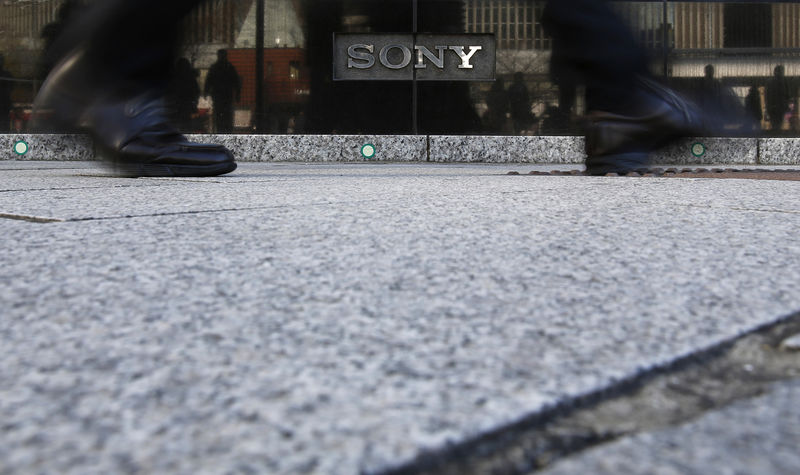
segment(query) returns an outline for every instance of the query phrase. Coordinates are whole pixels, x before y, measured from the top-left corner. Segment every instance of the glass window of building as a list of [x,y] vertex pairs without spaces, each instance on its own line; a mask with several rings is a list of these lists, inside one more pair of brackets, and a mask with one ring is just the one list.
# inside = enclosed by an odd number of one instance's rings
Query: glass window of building
[[[566,80],[563,73],[551,64],[552,43],[543,26],[546,1],[534,0],[206,0],[186,18],[180,48],[184,81],[195,81],[198,86],[182,89],[203,91],[219,51],[224,49],[240,80],[230,88],[241,88],[234,107],[234,133],[409,134],[544,135],[581,133],[581,116],[586,112],[581,80]],[[758,125],[745,132],[731,119],[730,133],[762,133],[800,136],[800,120],[796,117],[800,80],[800,2],[687,2],[663,1],[613,1],[617,12],[629,25],[635,39],[650,53],[652,71],[657,77],[698,100],[720,109],[732,117],[747,113]],[[385,34],[494,35],[496,49],[493,80],[458,81],[372,80],[334,80],[332,60],[334,34]],[[0,52],[3,58],[0,73],[0,100],[1,129],[25,131],[34,96],[50,68],[45,53],[82,2],[99,0],[7,0],[0,4]],[[200,95],[191,120],[180,124],[188,132],[214,132],[214,98]]]

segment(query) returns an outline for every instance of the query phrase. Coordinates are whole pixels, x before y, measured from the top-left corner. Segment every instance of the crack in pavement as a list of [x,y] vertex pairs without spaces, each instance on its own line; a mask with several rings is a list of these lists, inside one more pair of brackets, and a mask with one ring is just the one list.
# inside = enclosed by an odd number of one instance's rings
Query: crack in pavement
[[382,475],[419,474],[530,474],[549,466],[555,462],[607,442],[641,433],[681,425],[738,401],[756,397],[766,392],[773,383],[800,378],[800,351],[794,351],[784,342],[797,338],[800,333],[800,312],[731,340],[682,358],[665,367],[653,369],[600,391],[561,404],[506,427],[445,449],[424,454],[404,466],[386,471]]

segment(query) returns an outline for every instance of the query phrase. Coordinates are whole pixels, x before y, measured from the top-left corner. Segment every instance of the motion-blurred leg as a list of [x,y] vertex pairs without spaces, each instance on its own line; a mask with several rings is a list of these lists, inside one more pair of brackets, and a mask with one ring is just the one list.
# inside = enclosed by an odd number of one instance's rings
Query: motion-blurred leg
[[210,176],[228,173],[236,168],[232,153],[220,145],[191,143],[170,125],[164,96],[173,61],[178,23],[199,0],[171,0],[167,2],[150,0],[107,0],[98,2],[71,22],[50,52],[57,64],[43,85],[35,104],[38,119],[48,110],[61,124],[90,132],[105,156],[112,162],[119,173],[128,176]]
[[586,132],[587,170],[590,174],[623,173],[649,166],[649,153],[676,137],[701,132],[704,128],[702,113],[696,106],[676,93],[653,80],[648,71],[646,53],[636,43],[627,27],[610,9],[607,2],[602,0],[550,0],[547,5],[544,19],[547,30],[553,38],[553,61],[561,76],[568,75],[570,80],[585,83],[587,91],[588,123]]

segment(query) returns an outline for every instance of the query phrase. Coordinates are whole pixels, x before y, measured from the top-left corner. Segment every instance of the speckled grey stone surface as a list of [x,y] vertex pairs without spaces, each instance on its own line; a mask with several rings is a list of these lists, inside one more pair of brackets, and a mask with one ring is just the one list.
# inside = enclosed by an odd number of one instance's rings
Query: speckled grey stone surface
[[[36,134],[0,134],[0,160],[43,160],[78,161],[93,160],[95,156],[93,143],[88,136],[82,135]],[[22,156],[14,152],[14,146],[19,140],[28,143],[28,152]]]
[[583,137],[560,136],[556,137],[540,136],[522,136],[518,137],[498,136],[430,136],[430,160],[434,162],[474,162],[497,163],[519,162],[538,163],[583,163],[585,157]]
[[599,474],[629,474],[688,475],[733,474],[785,475],[798,473],[800,464],[800,380],[776,385],[768,394],[707,414],[695,421],[675,428],[642,434],[603,446],[558,463],[551,468],[540,473],[548,475]]
[[[681,139],[670,145],[654,153],[652,158],[655,164],[686,165],[714,164],[718,165],[735,164],[756,164],[758,160],[758,138],[733,138],[699,137]],[[785,162],[795,164],[800,163],[795,156],[794,162]]]
[[[581,163],[585,160],[584,137],[566,136],[551,137],[535,136],[530,137],[488,136],[432,136],[430,148],[431,161],[444,162],[475,162],[498,163],[517,162],[540,163]],[[757,164],[758,148],[757,139],[734,138],[686,138],[653,153],[652,158],[655,164],[676,165],[721,164]]]
[[[232,150],[237,160],[259,162],[291,161],[304,162],[320,162],[409,161],[427,161],[427,138],[423,136],[415,136],[383,135],[379,136],[361,135],[205,135],[191,135],[192,140],[221,143]],[[367,143],[375,146],[375,156],[368,158],[363,156],[361,150]]]
[[[795,238],[800,222],[800,183],[747,180],[508,176],[509,165],[243,163],[233,175],[208,179],[112,179],[94,171],[51,168],[32,169],[4,168],[0,161],[0,224],[0,309],[0,472],[295,473],[349,474],[376,471],[407,462],[420,453],[481,434],[732,337],[800,309],[800,249]],[[40,215],[68,221],[43,224],[10,219]]]
[[[585,158],[583,137],[567,136],[550,137],[546,136],[520,137],[498,136],[403,136],[288,135],[191,135],[193,140],[224,144],[230,148],[238,161],[249,162],[423,162],[428,160],[436,162],[534,163],[573,164],[583,163]],[[800,139],[708,138],[687,138],[654,153],[653,158],[655,164],[676,165],[697,165],[756,164],[789,165],[800,164]],[[0,144],[5,150],[1,159],[12,160],[23,158],[29,160],[94,160],[94,150],[90,138],[80,135],[24,135],[0,135]],[[11,150],[14,143],[21,139],[29,143],[30,151],[22,158]],[[376,154],[370,158],[363,157],[360,148],[369,143],[376,146]],[[703,144],[702,155],[696,156],[700,149],[693,149],[693,144]]]
[[773,164],[777,165],[786,164],[796,164],[800,162],[800,139],[794,138],[764,138],[760,140],[760,156],[759,161],[763,164]]

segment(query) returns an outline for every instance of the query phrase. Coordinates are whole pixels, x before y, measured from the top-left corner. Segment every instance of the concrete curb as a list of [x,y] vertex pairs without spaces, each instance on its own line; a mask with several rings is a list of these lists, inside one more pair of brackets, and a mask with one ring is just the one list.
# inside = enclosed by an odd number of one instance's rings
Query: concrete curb
[[[373,135],[190,135],[191,140],[223,144],[231,150],[238,161],[247,162],[343,162],[374,161],[397,162],[418,162],[427,160],[427,140],[426,136],[380,135]],[[370,144],[374,151],[374,156],[363,148]]]
[[[26,160],[49,161],[83,161],[96,159],[96,155],[91,138],[85,135],[59,134],[1,134],[0,139],[0,160]],[[16,151],[14,146],[20,142],[25,142],[27,150],[23,155]]]
[[[239,162],[434,162],[576,164],[582,163],[585,157],[583,137],[573,136],[449,136],[377,135],[215,135],[190,135],[191,140],[224,144],[232,150]],[[686,165],[706,164],[800,165],[800,138],[740,138],[704,137],[683,139],[656,153],[653,160],[657,164]],[[0,160],[85,161],[99,159],[90,137],[84,135],[34,134],[1,134],[0,139]],[[14,145],[21,141],[27,143],[27,152],[19,155]],[[374,155],[361,153],[367,144],[374,146]]]

